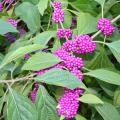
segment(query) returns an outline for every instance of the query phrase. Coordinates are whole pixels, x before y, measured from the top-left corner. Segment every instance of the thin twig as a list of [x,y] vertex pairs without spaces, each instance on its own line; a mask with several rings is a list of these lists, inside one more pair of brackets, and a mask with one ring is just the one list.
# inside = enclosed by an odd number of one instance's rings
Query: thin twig
[[13,79],[9,80],[0,80],[0,83],[13,83],[21,81],[32,80],[33,78],[33,76],[37,75],[35,74],[31,74],[31,75],[20,78]]

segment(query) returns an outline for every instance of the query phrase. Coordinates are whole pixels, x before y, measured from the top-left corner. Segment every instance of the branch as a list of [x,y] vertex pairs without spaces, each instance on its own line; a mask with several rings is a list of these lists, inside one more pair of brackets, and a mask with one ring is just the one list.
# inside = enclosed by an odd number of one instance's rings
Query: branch
[[[111,23],[113,23],[117,21],[119,18],[120,20],[120,15],[119,15],[116,17],[112,20],[111,19]],[[91,38],[93,39],[98,36],[101,32],[100,30],[94,34]]]
[[5,84],[9,83],[12,83],[21,81],[32,80],[33,78],[36,74],[32,74],[21,78],[12,79],[8,80],[0,80],[0,83],[7,83]]

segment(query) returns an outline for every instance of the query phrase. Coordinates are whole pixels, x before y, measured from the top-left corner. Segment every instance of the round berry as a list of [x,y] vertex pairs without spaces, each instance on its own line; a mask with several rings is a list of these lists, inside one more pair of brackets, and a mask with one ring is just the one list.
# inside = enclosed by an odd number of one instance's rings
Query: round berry
[[64,22],[64,11],[60,9],[54,9],[52,20],[56,23],[59,24],[57,23]]
[[100,18],[102,19],[99,19],[97,27],[97,29],[101,31],[104,35],[108,36],[112,35],[112,34],[115,30],[115,28],[112,24],[110,20],[111,19],[104,18]]

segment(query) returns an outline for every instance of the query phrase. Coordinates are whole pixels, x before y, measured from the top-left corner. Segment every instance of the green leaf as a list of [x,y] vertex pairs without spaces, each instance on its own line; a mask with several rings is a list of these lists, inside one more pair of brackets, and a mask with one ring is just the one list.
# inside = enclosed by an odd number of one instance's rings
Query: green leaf
[[94,0],[97,2],[102,6],[104,5],[105,1],[106,0]]
[[70,28],[71,27],[72,17],[72,16],[70,12],[65,10],[64,12],[65,16],[65,19],[63,24],[65,28]]
[[10,88],[10,93],[11,93],[7,102],[7,119],[12,120],[38,120],[38,114],[35,107],[28,98],[21,95],[14,90],[13,91],[10,87],[9,90]]
[[41,15],[43,16],[44,12],[46,9],[48,4],[48,0],[39,0],[39,2],[37,6],[38,6],[38,9]]
[[120,116],[118,112],[114,106],[108,103],[104,103],[103,105],[98,105],[95,107],[100,115],[102,116],[104,120],[120,120]]
[[115,69],[113,64],[112,63],[109,59],[107,55],[107,53],[103,47],[100,47],[99,50],[100,52],[97,53],[93,59],[89,62],[88,63],[87,68],[89,68],[93,70],[95,69],[102,68],[109,68],[113,70]]
[[87,89],[86,86],[81,82],[83,81],[81,81],[75,76],[68,71],[67,71],[60,69],[54,69],[50,70],[44,74],[40,76],[38,76],[34,78],[35,80],[40,82],[45,83],[52,85],[60,86],[70,88],[68,89],[73,89],[77,87],[78,87],[82,88]]
[[81,12],[81,11],[86,12],[93,13],[91,14],[96,14],[96,8],[95,10],[96,6],[96,5],[94,1],[92,0],[73,0],[75,1],[71,0],[69,3],[70,5],[78,11]]
[[96,28],[97,22],[97,18],[94,17],[88,13],[80,13],[77,19],[77,26],[78,34],[85,34],[92,33],[97,31]]
[[78,120],[88,120],[86,118],[78,114],[75,116],[75,119]]
[[38,90],[36,99],[35,103],[37,110],[39,114],[38,115],[38,120],[58,120],[59,119],[57,115],[56,108],[57,105],[53,98],[50,96],[44,87],[40,85],[39,90]]
[[81,102],[91,104],[103,104],[103,101],[99,98],[96,96],[92,94],[83,94],[79,99]]
[[33,4],[38,4],[39,0],[21,0],[24,2],[29,2]]
[[28,53],[30,53],[37,50],[45,48],[44,47],[44,46],[36,44],[32,44],[34,45],[30,45],[22,47],[21,47],[15,50],[8,53],[5,57],[0,65],[0,69],[1,68],[7,64],[23,56]]
[[62,61],[61,60],[52,54],[48,53],[40,52],[38,53],[37,53],[30,58],[23,67],[22,69],[25,70],[32,70],[36,71],[40,70],[53,66],[58,63]]
[[105,44],[108,45],[108,46],[116,58],[119,63],[120,63],[120,40],[118,41],[117,41],[110,43]]
[[48,42],[52,37],[56,37],[56,31],[46,31],[44,32],[43,32],[39,34],[35,37],[33,38],[33,42],[37,44],[39,44],[46,45]]
[[39,30],[40,28],[40,15],[38,9],[36,8],[37,7],[32,4],[28,2],[24,2],[18,6],[15,10],[16,15],[20,17],[27,25],[27,26],[30,30],[30,31],[34,33],[35,32]]
[[114,101],[113,101],[115,106],[120,106],[120,86],[114,93]]
[[55,40],[52,50],[51,48],[52,53],[53,53],[61,47],[61,44],[59,39],[55,39]]
[[91,71],[85,74],[92,77],[94,77],[100,80],[111,84],[120,85],[120,75],[117,73],[103,69],[99,69]]
[[0,35],[3,35],[9,32],[18,32],[16,28],[9,23],[1,19],[0,20]]

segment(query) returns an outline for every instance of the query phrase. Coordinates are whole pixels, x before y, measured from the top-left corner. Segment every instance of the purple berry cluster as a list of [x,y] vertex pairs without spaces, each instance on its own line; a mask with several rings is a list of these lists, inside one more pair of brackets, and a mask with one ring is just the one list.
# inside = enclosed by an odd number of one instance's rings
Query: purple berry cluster
[[61,23],[59,22],[64,22],[64,11],[60,8],[62,8],[62,6],[60,2],[55,2],[52,4],[54,8],[53,17],[52,15],[52,20],[57,24]]
[[103,18],[99,19],[97,27],[97,29],[101,31],[104,35],[108,36],[112,35],[112,34],[115,30],[115,28],[112,24],[110,20],[106,18]]
[[61,2],[55,1],[54,1],[52,5],[54,8],[55,9],[61,9],[62,7],[62,6]]
[[35,103],[36,98],[38,89],[39,89],[39,83],[37,82],[35,83],[34,84],[34,89],[31,91],[30,96],[32,102]]
[[57,36],[60,38],[65,39],[67,36],[67,38],[71,38],[72,36],[72,30],[70,29],[65,29],[59,28],[57,31]]
[[[96,44],[89,35],[85,35],[77,36],[72,40],[70,40],[68,39],[72,37],[72,30],[68,28],[66,29],[61,25],[62,28],[58,28],[57,33],[57,37],[61,39],[65,39],[67,40],[59,49],[54,52],[54,56],[55,55],[61,59],[62,61],[60,66],[62,65],[61,69],[66,69],[68,70],[80,80],[84,80],[83,73],[80,71],[82,67],[84,67],[84,63],[82,58],[78,57],[75,56],[74,53],[81,54],[86,54],[94,52],[94,51],[96,48]],[[59,99],[57,110],[59,115],[64,116],[66,117],[64,118],[73,118],[77,113],[77,111],[79,107],[79,103],[78,99],[79,97],[83,92],[84,91],[79,88],[77,88],[73,90],[68,90],[70,89],[65,88],[64,93],[60,100]],[[56,12],[56,11],[60,12],[61,11],[61,5],[59,2],[57,5],[55,1],[54,9],[53,18],[52,18],[55,23],[58,23],[63,24],[61,23],[65,21],[61,18],[65,18],[62,16],[62,17],[57,15]],[[60,13],[58,14],[61,15]]]
[[3,5],[4,4],[0,3],[0,12],[4,11],[3,10]]
[[64,93],[64,94],[61,99],[60,99],[58,103],[58,108],[57,106],[58,110],[58,114],[61,115],[65,116],[67,119],[72,118],[76,115],[79,107],[79,99],[78,101],[79,95],[83,93],[83,90],[82,90],[78,88],[77,88],[73,90],[72,90],[65,88]]
[[7,21],[12,25],[15,27],[17,27],[18,22],[15,20],[11,18],[10,17]]
[[79,36],[75,37],[75,38],[74,42],[75,41],[77,45],[77,48],[75,52],[79,54],[85,54],[94,52],[94,51],[96,48],[96,44],[89,35],[83,35]]

